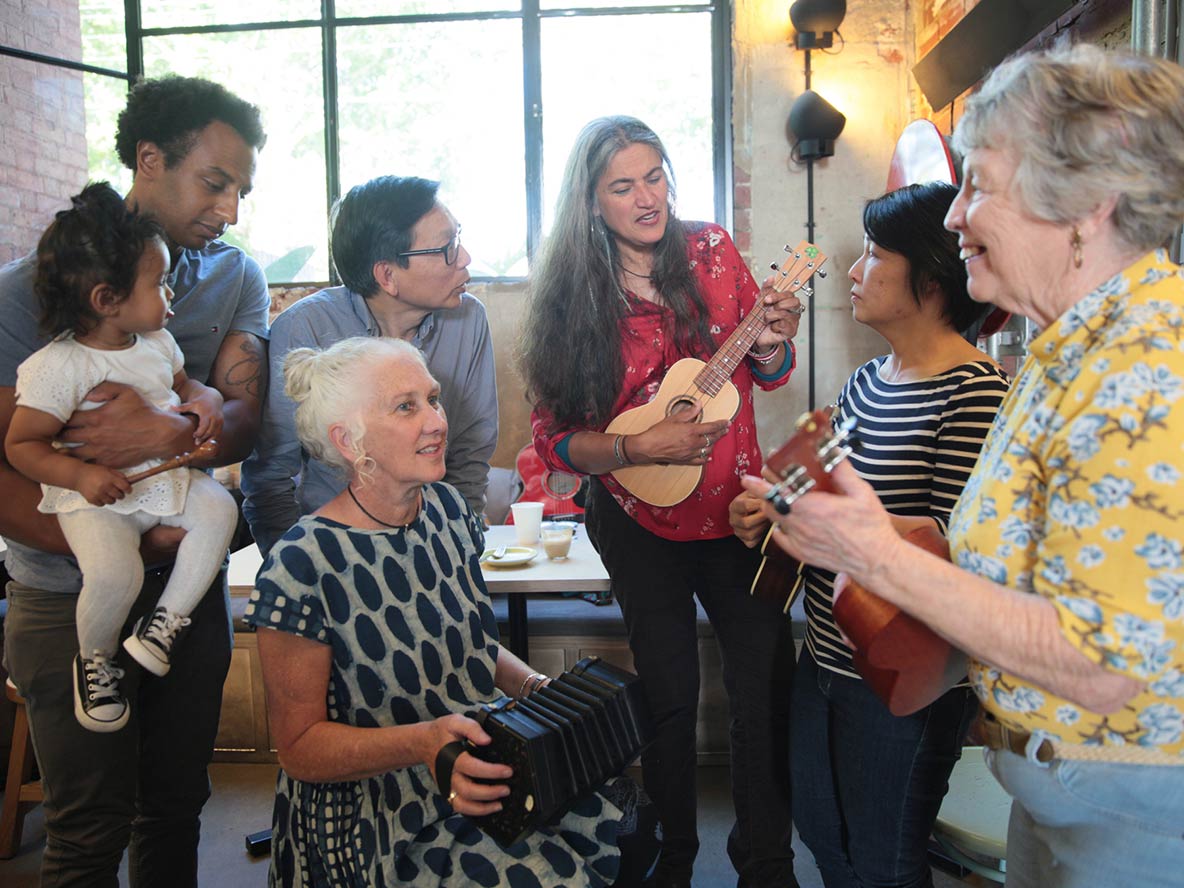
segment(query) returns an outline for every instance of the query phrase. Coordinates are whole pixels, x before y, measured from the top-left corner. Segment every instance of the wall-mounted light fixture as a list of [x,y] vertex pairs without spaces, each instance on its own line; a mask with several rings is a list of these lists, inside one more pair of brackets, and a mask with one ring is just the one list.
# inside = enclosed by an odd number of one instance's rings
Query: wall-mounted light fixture
[[846,9],[846,0],[797,0],[790,7],[791,21],[796,31],[795,40],[795,47],[799,49],[825,49],[833,46],[833,37],[845,17]]
[[[813,165],[815,160],[833,156],[835,142],[845,126],[846,117],[811,88],[811,49],[829,49],[846,13],[846,0],[794,0],[789,10],[790,18],[796,32],[793,47],[804,51],[805,90],[794,100],[786,125],[787,137],[792,144],[791,159],[798,163],[805,163],[807,170],[807,239],[813,243],[815,239],[813,180]],[[811,410],[815,408],[815,340],[814,301],[810,292],[806,298],[808,355],[808,403]]]
[[787,123],[787,135],[794,144],[794,158],[800,162],[834,156],[834,142],[844,129],[846,117],[812,89],[807,89],[797,97],[792,106]]

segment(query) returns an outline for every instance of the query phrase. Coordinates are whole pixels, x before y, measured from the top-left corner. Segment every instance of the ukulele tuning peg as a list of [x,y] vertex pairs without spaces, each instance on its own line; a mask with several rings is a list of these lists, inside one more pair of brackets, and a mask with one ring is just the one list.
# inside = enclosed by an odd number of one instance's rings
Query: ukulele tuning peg
[[803,285],[800,289],[801,295],[808,299],[814,297],[814,292],[812,288],[807,285]]
[[820,269],[814,273],[820,278],[825,279],[827,276],[827,272]]
[[779,265],[775,262],[771,262],[770,265],[771,270],[776,271],[780,271]]
[[784,245],[783,246],[783,251],[787,253],[792,253],[793,251],[790,245],[786,244]]
[[775,510],[782,515],[789,515],[791,508],[791,504],[778,493],[771,497],[771,502]]

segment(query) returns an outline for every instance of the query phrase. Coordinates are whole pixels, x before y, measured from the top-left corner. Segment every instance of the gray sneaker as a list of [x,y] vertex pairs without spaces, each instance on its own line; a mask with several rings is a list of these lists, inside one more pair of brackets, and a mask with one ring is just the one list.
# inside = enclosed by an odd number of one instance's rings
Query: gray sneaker
[[130,708],[119,687],[119,679],[124,676],[124,671],[115,665],[113,660],[96,651],[93,658],[85,658],[80,654],[75,657],[73,676],[76,718],[84,728],[97,732],[113,732],[123,728],[129,719]]
[[124,648],[142,667],[157,676],[165,676],[170,668],[170,659],[173,648],[184,630],[192,622],[189,618],[168,611],[162,607],[157,607],[152,613],[141,618],[137,623],[132,634],[123,643]]

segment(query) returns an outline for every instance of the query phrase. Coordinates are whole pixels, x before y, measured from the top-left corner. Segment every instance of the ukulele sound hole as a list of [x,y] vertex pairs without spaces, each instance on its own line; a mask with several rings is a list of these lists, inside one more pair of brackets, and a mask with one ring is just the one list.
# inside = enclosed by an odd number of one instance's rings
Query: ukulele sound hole
[[695,405],[695,401],[687,397],[681,397],[673,400],[669,403],[666,412],[668,417],[688,409],[692,409]]
[[580,486],[580,478],[570,474],[557,472],[548,472],[544,482],[544,486],[549,494],[556,498],[563,499],[574,496]]

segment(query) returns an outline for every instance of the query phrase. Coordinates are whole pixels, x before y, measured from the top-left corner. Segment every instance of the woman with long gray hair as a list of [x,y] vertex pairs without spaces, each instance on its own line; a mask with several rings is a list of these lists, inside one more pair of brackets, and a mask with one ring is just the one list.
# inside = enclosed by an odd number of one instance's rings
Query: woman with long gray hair
[[[788,779],[784,755],[793,649],[787,626],[777,610],[747,593],[760,558],[731,534],[727,505],[740,492],[739,476],[760,466],[751,389],[783,386],[793,368],[800,303],[796,297],[759,289],[725,230],[710,223],[682,223],[673,213],[673,178],[667,153],[653,130],[634,118],[609,116],[584,127],[569,157],[553,230],[532,276],[530,304],[521,347],[521,363],[535,407],[532,419],[535,447],[550,468],[593,476],[586,516],[588,531],[608,570],[625,619],[636,669],[643,680],[656,728],[656,739],[643,755],[643,777],[663,825],[663,850],[650,884],[688,887],[698,844],[695,815],[695,736],[699,681],[696,597],[716,630],[731,707],[732,773],[736,820],[727,845],[742,885],[793,885]],[[760,299],[765,302],[767,325],[730,373],[740,397],[735,417],[705,421],[699,401],[630,434],[608,434],[605,427],[622,411],[650,403],[671,366],[682,357],[709,359]],[[626,488],[610,473],[622,467],[659,465],[702,467],[703,479],[688,497],[675,505],[654,506]]]

